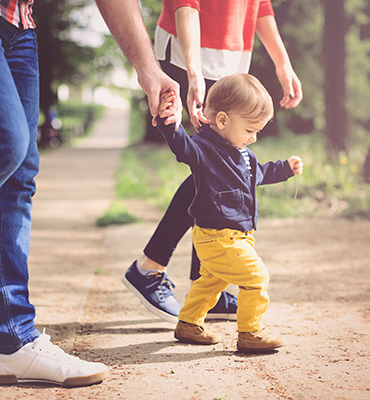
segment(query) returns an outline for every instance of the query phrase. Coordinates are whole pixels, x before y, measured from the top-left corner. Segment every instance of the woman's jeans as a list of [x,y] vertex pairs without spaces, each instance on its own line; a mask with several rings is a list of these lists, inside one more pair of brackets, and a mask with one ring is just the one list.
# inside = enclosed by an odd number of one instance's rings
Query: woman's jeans
[[39,158],[36,140],[39,109],[39,80],[36,36],[34,30],[21,30],[0,18],[0,353],[13,353],[27,343],[36,339],[40,334],[34,327],[35,308],[29,303],[28,282],[28,260],[30,241],[32,197],[35,192],[34,178],[38,172]]
[[[195,195],[195,185],[191,174],[181,185],[174,196],[166,212],[153,235],[144,250],[144,253],[151,259],[166,267],[178,243],[189,228],[193,226],[194,222],[193,218],[188,213],[188,209]],[[170,63],[170,46],[167,46],[166,61],[159,61],[165,73],[180,84],[180,96],[184,107],[188,112],[187,105],[188,80],[186,71],[175,66]],[[200,263],[195,250],[193,246],[190,279],[195,280],[199,278]],[[205,80],[206,84],[206,93],[215,82],[211,80]]]

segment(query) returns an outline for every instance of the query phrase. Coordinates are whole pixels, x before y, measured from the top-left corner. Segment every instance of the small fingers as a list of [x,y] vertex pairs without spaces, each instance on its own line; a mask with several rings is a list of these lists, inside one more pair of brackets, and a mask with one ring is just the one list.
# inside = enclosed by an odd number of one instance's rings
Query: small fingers
[[162,119],[174,113],[176,108],[175,103],[176,96],[175,95],[173,91],[169,91],[171,92],[166,92],[162,93],[160,99],[159,111],[159,115]]
[[289,160],[289,163],[294,174],[299,175],[301,175],[303,172],[303,165],[304,165],[300,157],[296,156],[291,156]]

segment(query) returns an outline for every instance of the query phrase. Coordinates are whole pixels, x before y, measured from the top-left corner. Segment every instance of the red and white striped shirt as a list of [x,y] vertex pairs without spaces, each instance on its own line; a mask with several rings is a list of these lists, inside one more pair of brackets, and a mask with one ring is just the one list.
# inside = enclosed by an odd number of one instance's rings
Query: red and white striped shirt
[[35,0],[0,0],[0,16],[12,24],[18,27],[23,27],[23,29],[35,29],[35,23],[32,17],[32,8]]

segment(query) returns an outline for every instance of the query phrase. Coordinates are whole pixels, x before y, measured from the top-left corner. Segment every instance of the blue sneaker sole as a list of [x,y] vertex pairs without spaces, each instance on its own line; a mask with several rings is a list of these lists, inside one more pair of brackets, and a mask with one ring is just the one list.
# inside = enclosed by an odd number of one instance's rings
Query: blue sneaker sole
[[174,316],[163,311],[157,308],[150,303],[127,279],[124,274],[121,280],[124,285],[135,295],[146,308],[149,311],[156,316],[168,322],[177,324],[178,320],[177,316]]
[[237,319],[237,318],[236,314],[218,313],[208,313],[206,316],[205,320],[225,320],[236,321]]

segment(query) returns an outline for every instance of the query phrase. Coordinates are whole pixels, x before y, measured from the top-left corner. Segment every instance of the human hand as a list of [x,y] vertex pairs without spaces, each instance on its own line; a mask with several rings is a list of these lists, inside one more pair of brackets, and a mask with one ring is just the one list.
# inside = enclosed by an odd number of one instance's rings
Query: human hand
[[283,97],[280,102],[280,106],[286,109],[291,109],[296,107],[301,101],[303,97],[301,83],[290,64],[285,64],[280,67],[276,68],[276,73],[281,85],[283,89]]
[[152,66],[146,71],[138,71],[138,80],[140,85],[148,97],[148,102],[150,111],[153,118],[152,122],[153,126],[157,126],[157,117],[159,113],[160,95],[164,93],[172,92],[174,96],[172,103],[165,112],[163,117],[167,117],[165,123],[167,124],[176,123],[176,130],[179,126],[182,118],[182,106],[179,94],[179,84],[170,78],[157,66]]
[[303,163],[300,157],[296,156],[291,156],[288,160],[290,166],[292,170],[295,175],[301,175],[303,171]]
[[205,92],[205,82],[203,76],[200,77],[196,75],[192,75],[194,76],[188,77],[188,86],[189,84],[187,99],[187,103],[189,112],[189,116],[191,123],[198,132],[201,126],[200,122],[209,123],[206,117],[204,116],[202,108],[204,100]]
[[[160,118],[171,117],[171,112],[173,103],[175,100],[175,95],[173,91],[169,91],[169,92],[162,93],[160,97],[160,102],[158,112]],[[165,126],[169,124],[169,122],[167,122],[168,118],[167,118],[165,122]]]

